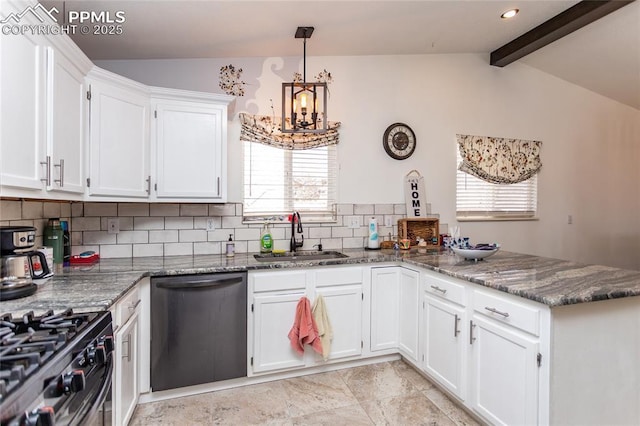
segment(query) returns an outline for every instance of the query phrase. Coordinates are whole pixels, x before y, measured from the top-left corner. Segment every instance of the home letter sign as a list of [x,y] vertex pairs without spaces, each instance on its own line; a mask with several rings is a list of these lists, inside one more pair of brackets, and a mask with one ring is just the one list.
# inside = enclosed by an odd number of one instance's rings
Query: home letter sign
[[428,213],[427,208],[425,187],[424,186],[424,179],[417,170],[413,170],[405,176],[405,197],[407,217],[427,217]]

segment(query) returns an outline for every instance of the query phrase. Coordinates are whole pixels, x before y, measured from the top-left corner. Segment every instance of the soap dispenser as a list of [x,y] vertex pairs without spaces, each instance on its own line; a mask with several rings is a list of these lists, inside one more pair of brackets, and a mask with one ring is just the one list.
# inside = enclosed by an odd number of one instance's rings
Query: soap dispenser
[[235,253],[235,244],[232,238],[232,234],[229,234],[229,238],[227,242],[226,243],[226,256],[229,257],[233,257]]
[[270,230],[270,226],[268,222],[265,222],[261,232],[260,243],[260,253],[271,253],[273,248],[273,241],[272,236]]

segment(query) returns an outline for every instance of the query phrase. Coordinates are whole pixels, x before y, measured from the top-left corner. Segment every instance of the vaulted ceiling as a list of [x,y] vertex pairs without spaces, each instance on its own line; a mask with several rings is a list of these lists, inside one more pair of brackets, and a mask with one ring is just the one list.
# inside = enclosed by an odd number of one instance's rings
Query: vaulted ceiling
[[[301,42],[293,37],[297,26],[315,26],[315,31],[308,43],[308,56],[464,53],[482,53],[487,55],[487,64],[491,52],[579,2],[562,0],[546,1],[514,0],[434,1],[430,0],[398,1],[352,1],[312,0],[292,1],[170,0],[104,1],[100,0],[58,1],[42,0],[44,6],[67,10],[124,12],[123,34],[106,36],[74,35],[74,40],[91,59],[144,59],[294,56],[301,55]],[[640,2],[634,2],[520,59],[524,63],[640,110]],[[502,20],[500,14],[514,6],[521,11],[514,19]]]

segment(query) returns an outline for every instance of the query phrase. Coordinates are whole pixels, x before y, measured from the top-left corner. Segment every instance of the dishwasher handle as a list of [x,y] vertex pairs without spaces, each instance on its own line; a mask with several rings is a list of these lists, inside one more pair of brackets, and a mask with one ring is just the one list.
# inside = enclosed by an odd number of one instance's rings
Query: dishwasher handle
[[181,281],[175,282],[160,282],[156,283],[157,288],[170,289],[195,289],[213,287],[218,287],[241,283],[243,282],[243,277],[233,277],[235,278],[219,279],[214,279],[198,280],[182,282]]

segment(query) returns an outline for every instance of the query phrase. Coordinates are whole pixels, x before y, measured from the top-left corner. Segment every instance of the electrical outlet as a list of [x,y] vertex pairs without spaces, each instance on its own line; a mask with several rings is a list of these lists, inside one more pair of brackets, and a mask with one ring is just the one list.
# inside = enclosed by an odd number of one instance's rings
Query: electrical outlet
[[393,226],[392,225],[392,221],[391,217],[385,217],[384,222],[384,226],[389,227]]
[[119,233],[119,218],[109,218],[107,221],[107,232],[110,234],[115,234]]
[[359,228],[360,226],[360,218],[357,216],[353,216],[348,218],[348,228]]
[[572,215],[568,215],[567,222],[568,224],[572,224],[573,223],[573,219]]
[[206,223],[206,230],[209,231],[214,231],[215,229],[215,223],[213,218],[207,218]]

